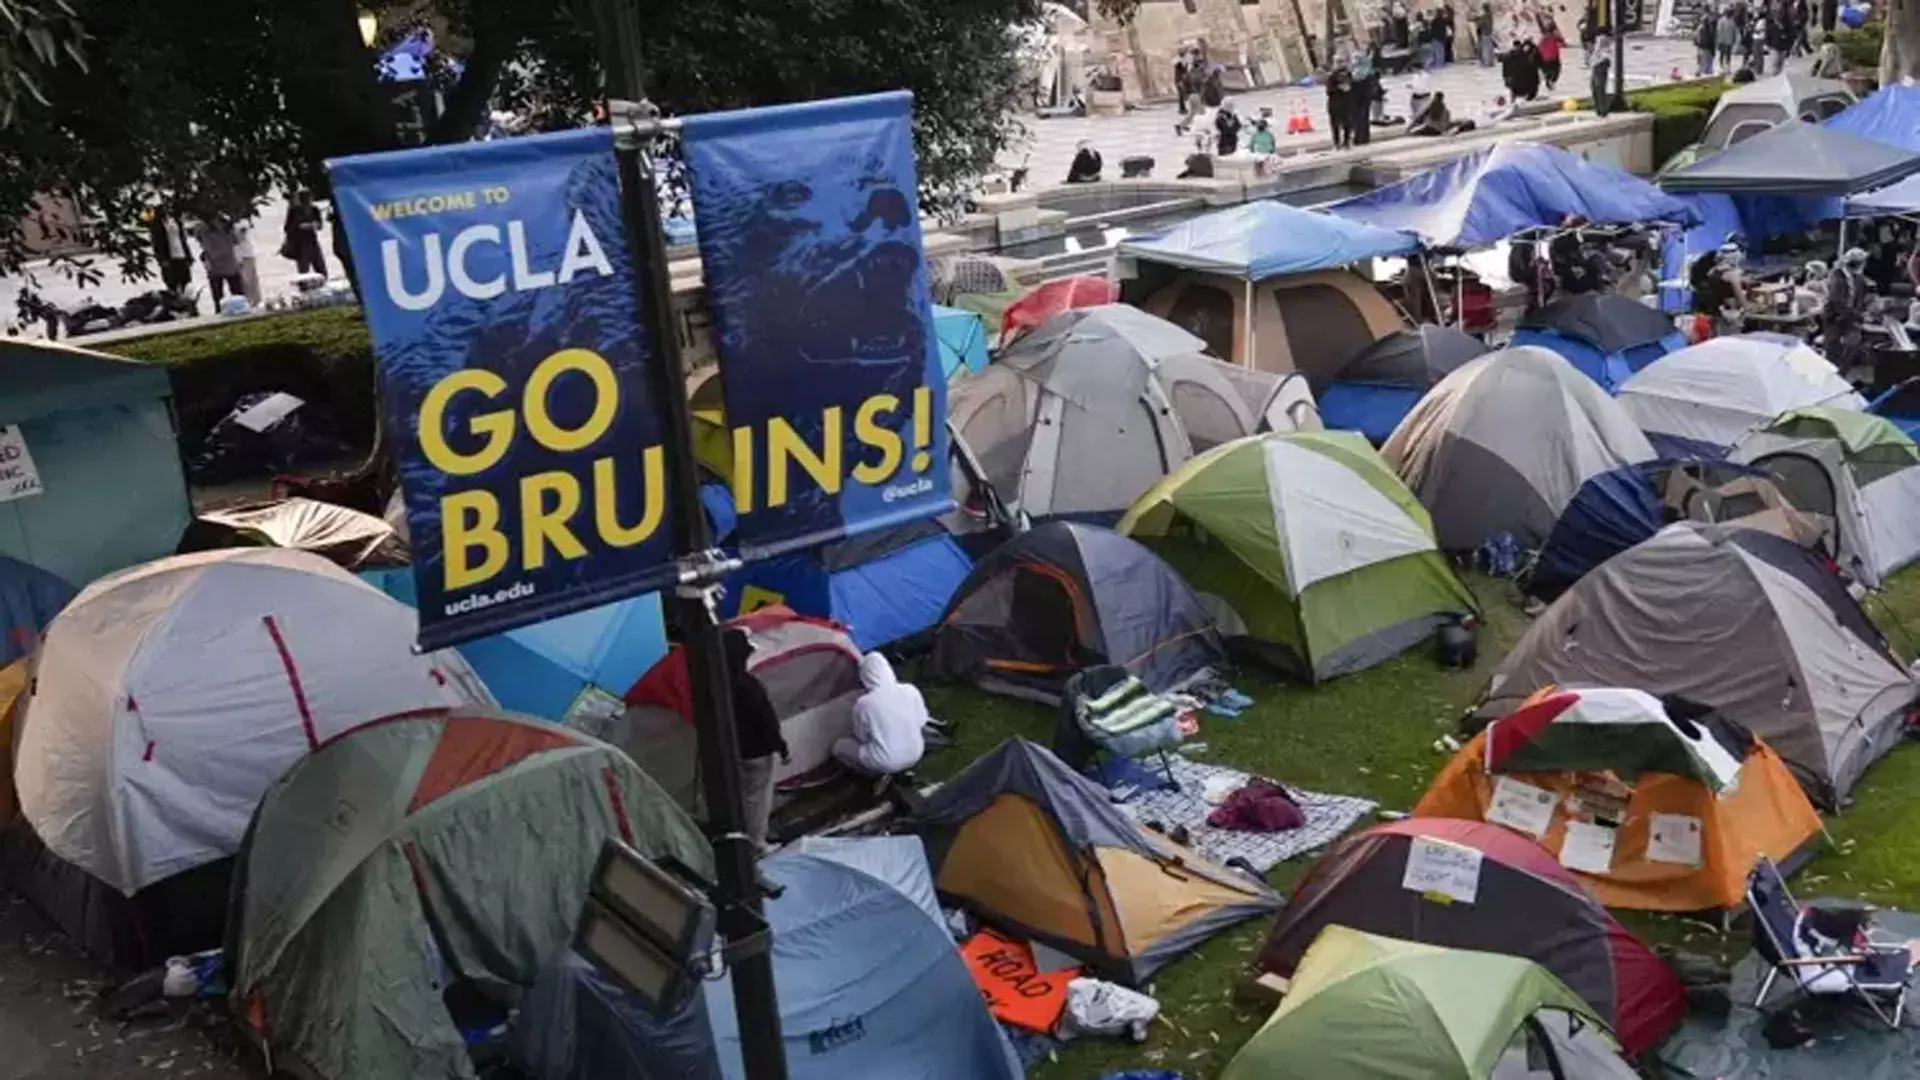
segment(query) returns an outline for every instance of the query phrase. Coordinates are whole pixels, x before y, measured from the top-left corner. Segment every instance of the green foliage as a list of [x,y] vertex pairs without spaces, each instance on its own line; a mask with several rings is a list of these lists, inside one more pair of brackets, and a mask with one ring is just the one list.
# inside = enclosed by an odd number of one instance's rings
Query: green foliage
[[114,342],[105,349],[115,354],[169,366],[183,446],[196,447],[210,427],[227,414],[236,399],[247,393],[283,390],[323,406],[352,444],[371,445],[375,413],[372,345],[361,312],[355,308],[330,308],[244,320],[188,331]]
[[0,128],[10,125],[23,106],[49,104],[43,85],[51,70],[62,64],[71,64],[83,71],[88,67],[82,44],[86,35],[73,8],[64,0],[0,0]]
[[1857,29],[1837,28],[1833,37],[1849,70],[1871,72],[1878,72],[1884,43],[1885,23],[1876,20],[1867,23]]
[[1699,140],[1709,122],[1714,106],[1728,87],[1724,80],[1716,78],[1630,92],[1627,98],[1633,111],[1650,113],[1654,116],[1653,157],[1654,162],[1665,162],[1676,153]]

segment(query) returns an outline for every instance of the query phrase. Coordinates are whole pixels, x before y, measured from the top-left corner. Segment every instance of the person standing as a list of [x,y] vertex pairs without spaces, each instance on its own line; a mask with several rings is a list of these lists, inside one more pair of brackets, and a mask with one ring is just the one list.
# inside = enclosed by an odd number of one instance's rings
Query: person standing
[[1696,75],[1703,78],[1713,75],[1714,70],[1715,48],[1715,20],[1707,13],[1703,12],[1697,19],[1693,34],[1693,42],[1697,53]]
[[280,251],[281,255],[292,260],[300,274],[316,273],[324,277],[328,274],[328,266],[322,250],[320,235],[325,223],[321,210],[315,205],[310,192],[303,190],[296,192],[293,204],[289,207],[286,220],[286,237]]
[[1442,55],[1441,62],[1445,65],[1451,65],[1455,59],[1455,42],[1457,31],[1456,14],[1450,2],[1443,2],[1439,8],[1436,20],[1438,39]]
[[1351,127],[1354,116],[1352,101],[1354,94],[1354,82],[1351,72],[1345,62],[1337,62],[1328,77],[1326,88],[1327,108],[1334,150],[1346,149],[1354,144]]
[[1766,43],[1769,56],[1771,73],[1780,75],[1784,70],[1784,65],[1793,44],[1793,35],[1791,27],[1791,9],[1783,2],[1774,5],[1766,21]]
[[1353,91],[1349,99],[1349,134],[1354,145],[1369,145],[1371,124],[1385,101],[1378,69],[1378,45],[1374,45],[1355,59],[1353,70]]
[[1562,53],[1564,41],[1556,25],[1549,20],[1538,46],[1541,74],[1548,92],[1554,91],[1562,68]]
[[753,646],[744,629],[730,628],[723,632],[726,667],[731,692],[740,763],[741,788],[745,813],[744,829],[757,848],[765,847],[772,807],[776,756],[785,761],[791,755],[782,733],[779,717],[762,682],[748,670]]
[[1604,34],[1599,40],[1595,60],[1590,70],[1590,89],[1594,109],[1597,115],[1603,118],[1608,116],[1614,104],[1613,96],[1611,42]]
[[1394,0],[1390,10],[1390,24],[1392,43],[1401,49],[1411,49],[1415,45],[1411,38],[1410,23],[1407,9],[1402,0]]
[[164,287],[169,291],[181,293],[190,285],[192,280],[192,252],[188,242],[188,234],[180,219],[164,205],[148,211],[149,239]]
[[245,296],[245,288],[238,251],[238,237],[222,219],[202,220],[195,228],[195,238],[200,244],[202,261],[208,277],[214,308],[217,312],[224,297],[229,294]]
[[1588,3],[1577,26],[1583,53],[1584,63],[1589,67],[1593,62],[1595,42],[1598,35],[1598,13],[1595,5]]
[[1739,41],[1739,30],[1737,21],[1731,9],[1722,9],[1715,23],[1715,46],[1722,73],[1731,75],[1733,51]]
[[1188,78],[1189,64],[1187,53],[1183,48],[1178,54],[1173,66],[1173,78],[1178,110],[1184,118],[1188,110],[1189,84]]
[[1480,66],[1484,68],[1494,67],[1496,60],[1495,21],[1491,2],[1483,3],[1473,19],[1476,50]]
[[1792,39],[1790,53],[1794,57],[1811,54],[1812,50],[1809,34],[1809,26],[1811,14],[1808,0],[1793,0],[1789,10],[1790,35]]
[[1214,124],[1216,131],[1216,156],[1223,157],[1229,156],[1236,152],[1242,124],[1231,99],[1223,99],[1215,113]]
[[252,225],[248,222],[237,222],[232,227],[235,238],[235,253],[240,265],[240,273],[245,295],[250,308],[258,308],[264,299],[259,279],[257,252],[254,244]]

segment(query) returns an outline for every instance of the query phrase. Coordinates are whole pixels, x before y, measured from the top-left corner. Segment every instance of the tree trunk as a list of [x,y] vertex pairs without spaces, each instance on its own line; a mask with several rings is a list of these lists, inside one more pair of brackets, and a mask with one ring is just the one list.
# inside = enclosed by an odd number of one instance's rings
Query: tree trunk
[[1887,12],[1887,22],[1879,71],[1879,81],[1882,86],[1896,85],[1908,79],[1920,79],[1920,0],[1892,0]]

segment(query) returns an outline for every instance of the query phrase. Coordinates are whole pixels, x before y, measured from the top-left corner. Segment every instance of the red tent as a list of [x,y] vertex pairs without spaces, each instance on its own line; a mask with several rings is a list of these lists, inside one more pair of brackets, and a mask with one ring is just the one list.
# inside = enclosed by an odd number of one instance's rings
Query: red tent
[[1085,275],[1078,275],[1047,282],[1032,289],[1007,308],[1003,317],[1000,342],[1003,346],[1025,331],[1038,327],[1064,311],[1118,302],[1119,288],[1107,279]]
[[[1337,842],[1312,866],[1282,913],[1259,958],[1260,969],[1289,977],[1309,944],[1329,922],[1369,933],[1438,945],[1528,957],[1557,976],[1611,1023],[1624,1049],[1635,1055],[1656,1045],[1677,1025],[1686,1010],[1680,981],[1648,947],[1618,923],[1590,892],[1545,849],[1498,825],[1444,818],[1413,818],[1378,826]],[[1444,896],[1410,886],[1421,882],[1408,874],[1408,862],[1429,844],[1477,853],[1473,887]]]

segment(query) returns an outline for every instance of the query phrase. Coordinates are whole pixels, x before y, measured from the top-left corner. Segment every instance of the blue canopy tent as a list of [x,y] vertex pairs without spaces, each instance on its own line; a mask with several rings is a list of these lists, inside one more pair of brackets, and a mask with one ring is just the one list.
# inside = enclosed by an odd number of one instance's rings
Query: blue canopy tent
[[1760,470],[1727,462],[1665,459],[1626,466],[1594,475],[1584,482],[1564,509],[1540,551],[1524,588],[1527,594],[1550,602],[1605,560],[1648,539],[1669,522],[1662,494],[1675,472],[1683,471],[1709,486],[1737,477],[1766,475]]
[[[1883,187],[1920,172],[1920,149],[1893,145],[1854,135],[1838,128],[1791,120],[1662,177],[1661,187],[1668,192],[1721,192],[1734,195],[1754,195],[1847,197]],[[1848,115],[1844,112],[1831,119],[1836,121]]]
[[[668,652],[658,595],[646,594],[461,644],[458,649],[504,709],[559,722],[576,723],[603,710],[617,708],[622,694]],[[411,568],[364,570],[360,576],[392,597],[411,606],[418,606]]]
[[987,337],[983,318],[976,312],[937,305],[933,306],[934,325],[939,344],[943,373],[950,381],[963,369],[976,372],[985,368],[988,362]]
[[1612,223],[1667,222],[1688,227],[1699,223],[1694,209],[1643,180],[1614,167],[1591,162],[1558,147],[1528,143],[1498,144],[1395,184],[1331,205],[1329,213],[1357,222],[1415,234],[1431,247],[1463,251],[1490,247],[1524,230],[1557,226],[1572,214],[1595,224]]
[[1687,343],[1667,316],[1638,302],[1613,294],[1579,294],[1559,297],[1523,318],[1511,338],[1511,345],[1535,345],[1554,351],[1612,394],[1635,372]]
[[1693,193],[1676,196],[1692,208],[1700,218],[1700,223],[1683,231],[1670,232],[1663,238],[1662,267],[1661,310],[1671,313],[1691,311],[1693,299],[1688,273],[1695,259],[1715,252],[1731,238],[1738,236],[1751,240],[1756,236],[1742,215],[1742,201],[1721,193]]
[[0,667],[4,667],[32,651],[37,644],[40,634],[52,619],[75,595],[75,589],[59,576],[26,562],[0,555]]
[[748,564],[726,577],[722,615],[727,618],[773,604],[781,604],[802,615],[831,619],[846,627],[863,652],[898,642],[934,627],[951,597],[972,568],[971,560],[947,532],[934,522],[924,522]]
[[1139,258],[1162,264],[1229,275],[1257,282],[1280,276],[1341,267],[1370,258],[1409,254],[1418,248],[1418,239],[1404,232],[1372,226],[1273,201],[1247,203],[1197,217],[1148,236],[1121,241],[1116,251],[1118,258]]

